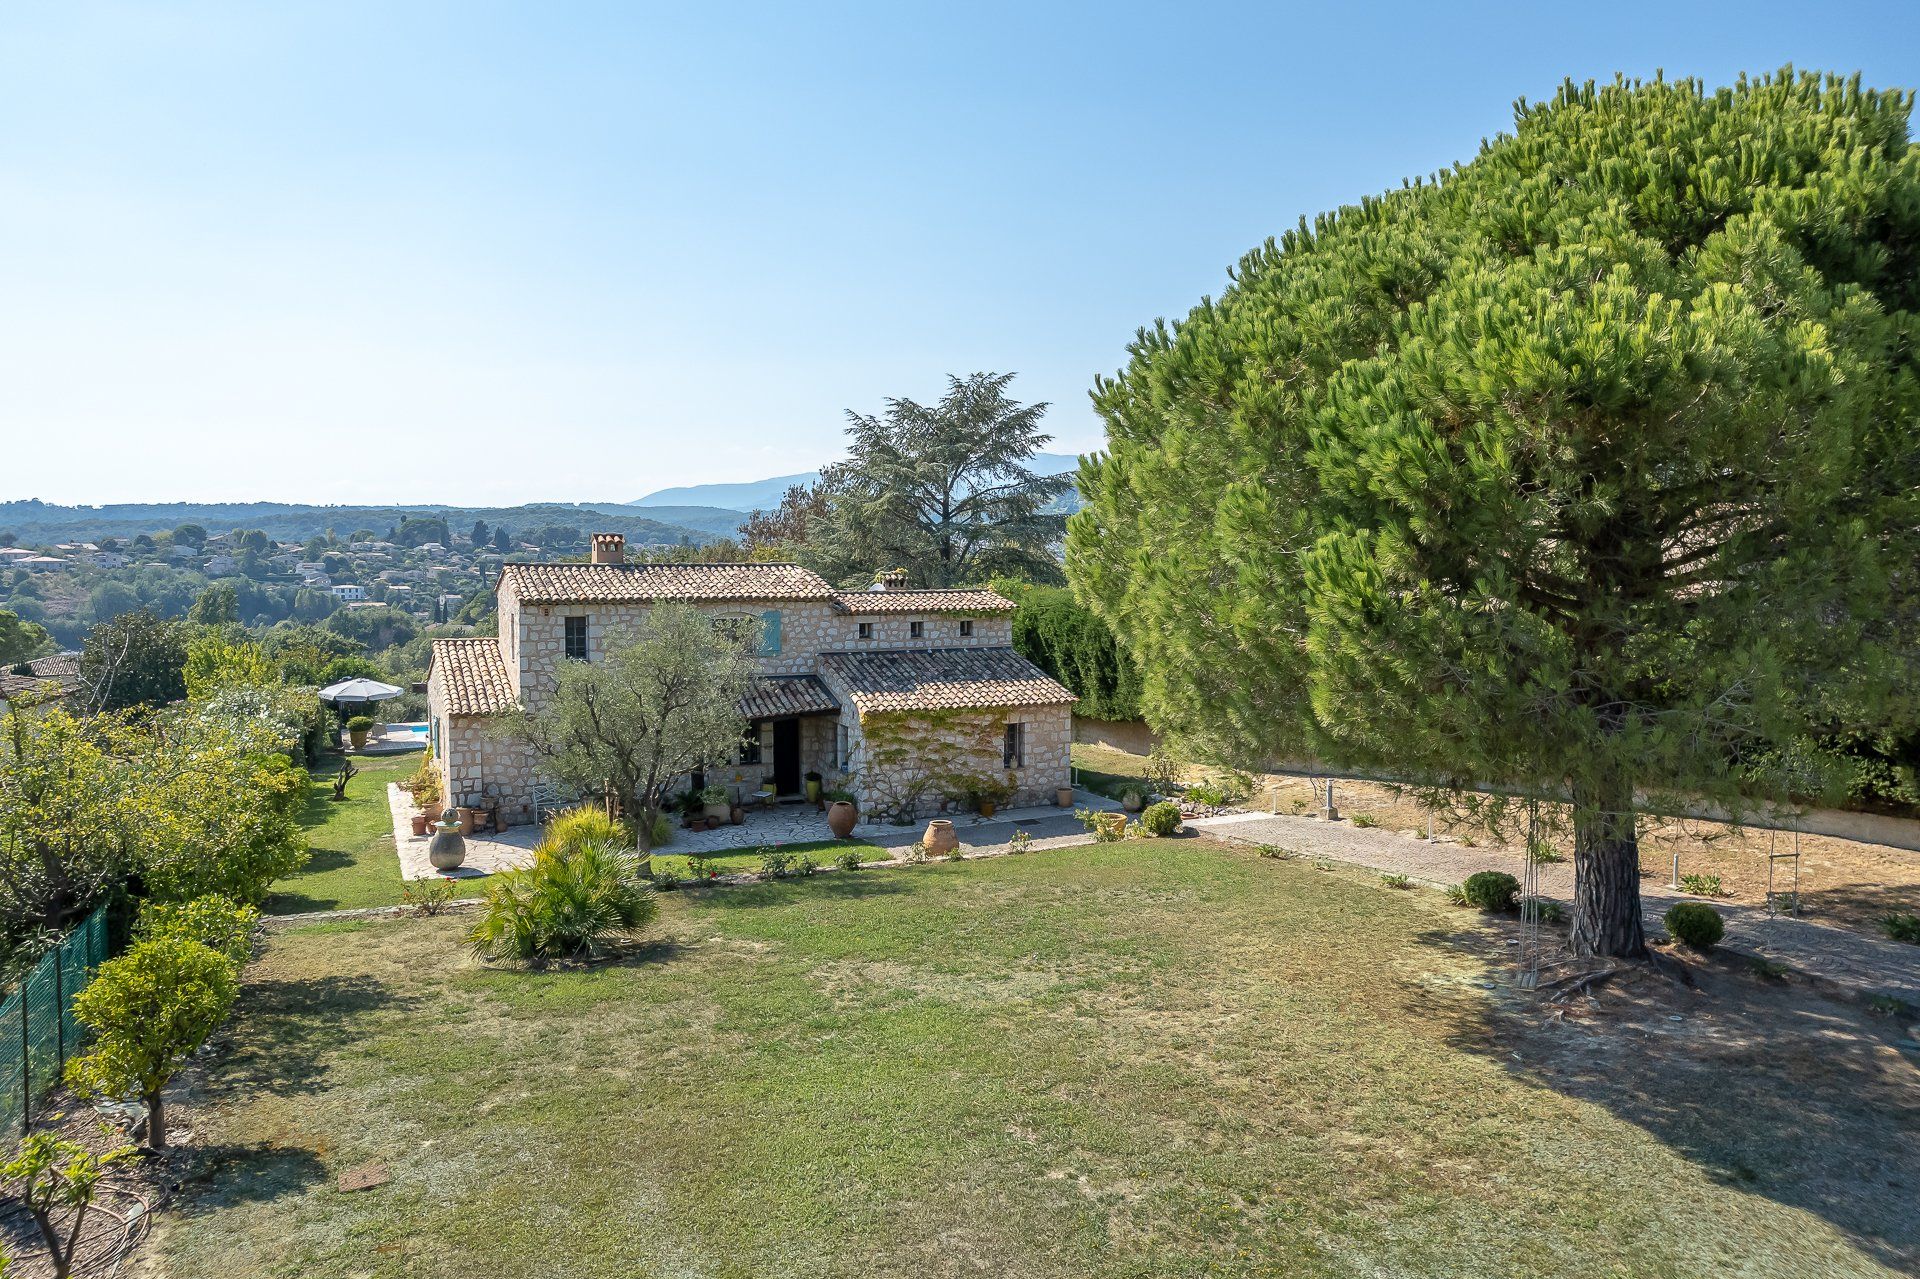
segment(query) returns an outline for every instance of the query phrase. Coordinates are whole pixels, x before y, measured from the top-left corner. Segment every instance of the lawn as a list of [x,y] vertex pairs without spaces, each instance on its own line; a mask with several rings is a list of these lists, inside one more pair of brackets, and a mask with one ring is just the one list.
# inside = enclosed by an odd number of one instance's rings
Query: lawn
[[264,909],[274,914],[395,905],[401,901],[402,883],[392,834],[386,787],[388,783],[405,779],[419,767],[420,753],[352,757],[358,773],[349,783],[346,801],[332,802],[332,779],[340,767],[337,755],[316,766],[301,823],[309,830],[310,856],[304,869],[278,882]]
[[[551,975],[487,970],[461,951],[458,918],[332,921],[275,932],[183,1108],[202,1153],[147,1245],[158,1272],[183,1276],[1141,1276],[1178,1275],[1719,1276],[1886,1275],[1920,1263],[1912,1152],[1920,1135],[1920,1071],[1888,1042],[1899,1027],[1734,969],[1703,969],[1700,986],[1555,1018],[1506,985],[1506,926],[1358,874],[1256,857],[1192,839],[1129,843],[665,896],[655,944],[627,962]],[[336,1189],[340,1173],[377,1160],[392,1180],[357,1194]]]

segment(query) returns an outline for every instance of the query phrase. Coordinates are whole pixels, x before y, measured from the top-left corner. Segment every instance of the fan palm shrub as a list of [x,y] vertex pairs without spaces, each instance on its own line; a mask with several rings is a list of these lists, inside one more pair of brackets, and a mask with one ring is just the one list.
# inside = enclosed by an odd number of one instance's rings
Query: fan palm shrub
[[469,932],[468,941],[477,955],[486,960],[540,965],[558,959],[598,957],[636,938],[655,917],[658,909],[654,887],[641,875],[638,857],[627,842],[582,820],[569,827],[556,822],[535,852],[533,864],[497,876],[489,888],[482,913]]

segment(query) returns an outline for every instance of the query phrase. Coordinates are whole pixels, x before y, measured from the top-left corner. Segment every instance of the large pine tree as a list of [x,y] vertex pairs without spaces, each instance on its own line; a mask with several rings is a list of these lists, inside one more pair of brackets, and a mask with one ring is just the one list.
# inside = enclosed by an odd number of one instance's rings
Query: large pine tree
[[1082,470],[1087,507],[1069,526],[1069,575],[1141,662],[1149,718],[1247,758],[1303,754],[1447,782],[1486,781],[1571,800],[1577,882],[1572,944],[1588,955],[1642,952],[1635,813],[1681,795],[1742,803],[1792,784],[1771,762],[1809,719],[1877,705],[1868,691],[1911,655],[1920,441],[1915,309],[1920,296],[1920,158],[1908,137],[1911,96],[1787,72],[1711,92],[1692,82],[1567,85],[1551,102],[1518,106],[1516,127],[1446,174],[1322,217],[1245,257],[1223,296],[1139,335],[1125,371],[1095,389],[1110,448]]

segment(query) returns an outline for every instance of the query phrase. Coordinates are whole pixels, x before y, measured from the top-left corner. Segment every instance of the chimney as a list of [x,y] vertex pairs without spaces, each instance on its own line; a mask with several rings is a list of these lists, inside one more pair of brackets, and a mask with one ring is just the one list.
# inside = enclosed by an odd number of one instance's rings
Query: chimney
[[902,591],[908,589],[908,575],[905,569],[896,568],[878,573],[870,589],[877,592],[893,591]]
[[594,564],[624,564],[624,535],[616,533],[596,533],[591,535],[591,551],[590,562]]

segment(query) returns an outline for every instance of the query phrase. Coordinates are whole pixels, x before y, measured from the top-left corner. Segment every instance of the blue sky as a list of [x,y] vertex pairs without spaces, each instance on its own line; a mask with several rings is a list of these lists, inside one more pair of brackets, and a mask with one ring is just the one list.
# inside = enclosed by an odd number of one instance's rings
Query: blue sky
[[1240,254],[1299,219],[1460,159],[1509,123],[1514,99],[1548,96],[1561,79],[1666,72],[1720,82],[1785,63],[1854,72],[1885,88],[1920,84],[1920,27],[1911,4],[1553,4],[748,6],[555,3],[99,4],[14,0],[0,12],[0,494],[71,502],[221,500],[521,502],[625,500],[664,486],[804,471],[838,453],[843,411],[938,395],[945,373],[1014,369],[1022,398],[1047,400],[1062,452],[1098,446],[1091,379],[1118,367],[1134,329],[1219,290]]

